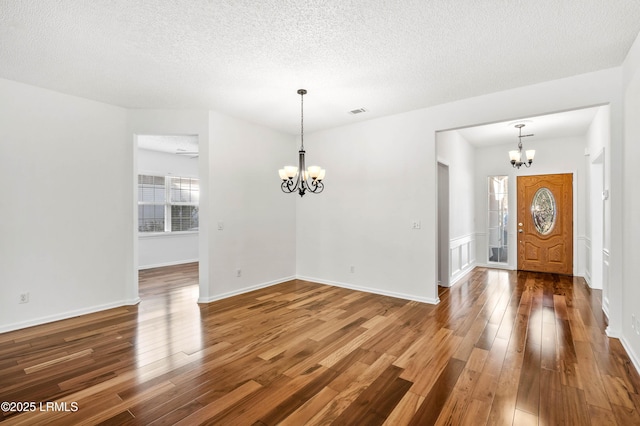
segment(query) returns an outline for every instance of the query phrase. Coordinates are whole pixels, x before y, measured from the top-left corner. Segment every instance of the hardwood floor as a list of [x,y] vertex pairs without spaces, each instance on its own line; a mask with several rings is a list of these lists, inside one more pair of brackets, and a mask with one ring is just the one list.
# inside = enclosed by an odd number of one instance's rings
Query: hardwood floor
[[0,335],[0,401],[33,402],[30,413],[2,412],[2,424],[158,424],[289,425],[318,424],[357,425],[505,424],[510,425],[625,425],[640,424],[640,378],[618,340],[606,338],[599,291],[590,291],[581,278],[478,268],[451,289],[440,289],[441,304],[434,306],[302,281],[293,281],[205,305],[197,305],[197,264],[140,271],[141,303]]

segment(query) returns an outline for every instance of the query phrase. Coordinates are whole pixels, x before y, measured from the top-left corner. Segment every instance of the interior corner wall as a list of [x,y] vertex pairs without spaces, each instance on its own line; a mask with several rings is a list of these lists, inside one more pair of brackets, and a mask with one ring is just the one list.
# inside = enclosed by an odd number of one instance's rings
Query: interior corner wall
[[[437,165],[435,135],[437,131],[523,118],[549,113],[612,103],[612,151],[621,158],[620,136],[621,132],[621,73],[619,67],[495,93],[387,117],[379,118],[305,135],[305,145],[309,160],[326,168],[325,189],[321,196],[307,195],[297,201],[297,273],[299,277],[326,283],[429,302],[437,302],[437,234],[436,187]],[[615,253],[619,254],[620,235],[613,242]],[[411,229],[415,220],[421,223],[421,229]],[[615,176],[612,185],[620,185],[619,177]]]
[[623,221],[624,237],[623,247],[624,263],[622,297],[622,342],[629,353],[637,370],[640,371],[640,303],[640,285],[639,281],[640,273],[640,265],[638,261],[640,257],[640,223],[637,216],[640,211],[640,198],[638,194],[638,182],[640,182],[640,171],[635,161],[640,157],[640,35],[636,40],[623,66],[624,76],[624,161],[623,165],[624,183],[622,196],[624,201]]
[[208,235],[210,250],[209,258],[210,270],[209,295],[200,301],[215,300],[289,280],[294,279],[296,263],[295,238],[296,225],[295,194],[286,194],[281,191],[278,170],[296,159],[297,149],[295,137],[215,112],[209,112],[209,151],[206,157],[209,164],[209,183],[210,211],[208,215],[210,230]]
[[[430,259],[436,259],[436,209],[435,130],[426,128],[420,118],[421,112],[411,112],[377,119],[306,135],[305,139],[308,161],[323,166],[327,171],[324,191],[321,195],[309,194],[297,199],[297,273],[299,278],[382,294],[434,303],[438,301],[434,285],[437,279]],[[419,223],[419,229],[414,229],[413,223]]]
[[[0,319],[0,332],[29,326],[135,302],[128,290],[133,281],[134,257],[131,237],[133,230],[130,170],[133,166],[132,155],[126,133],[126,111],[121,108],[11,81],[0,79],[0,177],[5,184],[0,202]],[[20,294],[28,293],[29,303],[19,304]]]

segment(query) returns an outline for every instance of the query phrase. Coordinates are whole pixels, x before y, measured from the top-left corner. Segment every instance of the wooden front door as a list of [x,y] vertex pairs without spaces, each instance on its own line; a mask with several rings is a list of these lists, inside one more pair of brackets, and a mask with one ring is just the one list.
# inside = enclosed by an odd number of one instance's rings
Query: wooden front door
[[573,270],[573,193],[572,174],[555,174],[551,175],[521,176],[517,178],[518,216],[517,220],[518,252],[518,269],[522,270],[572,275]]

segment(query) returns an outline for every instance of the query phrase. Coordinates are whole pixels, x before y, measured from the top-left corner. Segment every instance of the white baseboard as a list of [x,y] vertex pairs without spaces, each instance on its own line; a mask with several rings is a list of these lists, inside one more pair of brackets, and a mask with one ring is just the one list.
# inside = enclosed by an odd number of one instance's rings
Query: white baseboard
[[259,284],[228,292],[206,298],[199,298],[197,303],[209,303],[253,291],[296,279],[327,285],[350,289],[374,294],[378,294],[397,298],[431,304],[438,304],[440,299],[423,298],[401,293],[385,291],[366,287],[362,287],[344,283],[303,276],[291,276],[272,281]]
[[507,264],[493,263],[477,263],[476,262],[475,267],[479,267],[493,269],[512,270],[510,271],[516,270],[516,268],[512,266]]
[[640,374],[640,357],[635,353],[631,347],[631,346],[623,336],[620,340],[624,348],[632,362],[637,372]]
[[271,281],[258,284],[236,290],[233,291],[215,295],[205,298],[199,297],[197,303],[210,303],[218,300],[222,300],[227,298],[246,293],[278,284],[296,279],[296,276],[290,276]]
[[156,264],[148,265],[144,265],[138,266],[138,270],[142,270],[162,267],[179,265],[183,264],[200,262],[199,261],[199,259],[195,259],[183,260],[167,262]]
[[605,334],[609,337],[614,338],[618,338],[619,340],[622,336],[621,333],[619,329],[612,329],[610,325],[605,329]]
[[36,318],[21,322],[4,325],[0,326],[0,333],[3,333],[17,330],[67,319],[111,309],[129,305],[134,305],[140,302],[140,298],[137,297],[133,299],[114,302],[75,310],[47,316]]
[[302,280],[348,289],[357,291],[393,297],[401,299],[414,301],[431,304],[438,304],[440,301],[439,297],[435,299],[415,296],[402,293],[394,292],[367,287],[363,287],[351,284],[327,280],[312,277],[298,276],[295,278]]

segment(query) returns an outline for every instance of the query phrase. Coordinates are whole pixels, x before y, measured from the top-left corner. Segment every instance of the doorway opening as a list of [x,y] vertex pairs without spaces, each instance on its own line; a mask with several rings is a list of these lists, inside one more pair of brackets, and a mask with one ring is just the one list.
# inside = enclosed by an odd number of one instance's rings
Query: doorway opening
[[[157,274],[172,274],[177,267],[184,265],[195,265],[196,271],[199,260],[199,202],[200,194],[198,156],[198,135],[136,135],[136,183],[137,205],[135,221],[136,226],[137,258],[137,271],[145,271],[145,276]],[[160,279],[156,281],[168,286],[173,284],[178,285],[177,281]],[[148,293],[149,289],[141,290],[139,277],[138,296]],[[193,298],[197,300],[197,287]]]

